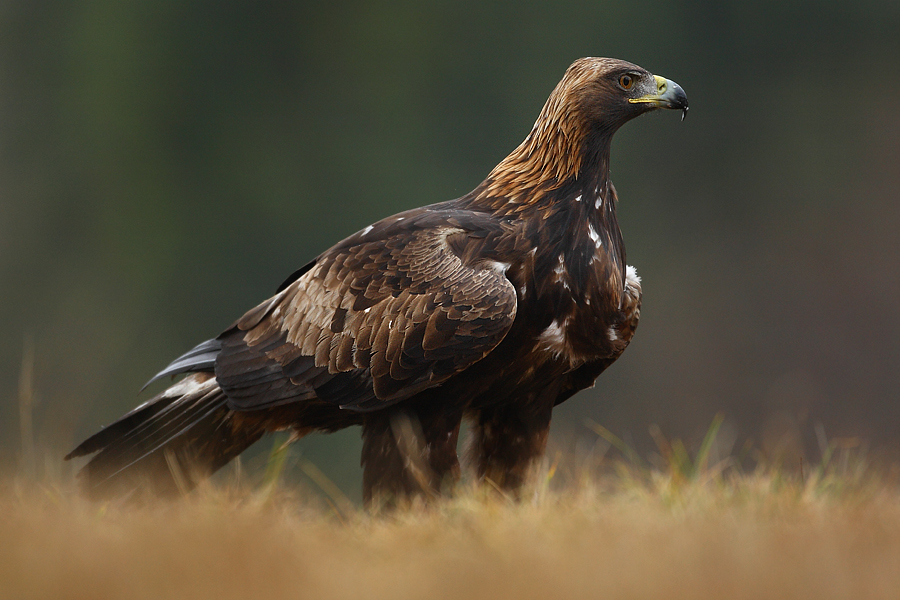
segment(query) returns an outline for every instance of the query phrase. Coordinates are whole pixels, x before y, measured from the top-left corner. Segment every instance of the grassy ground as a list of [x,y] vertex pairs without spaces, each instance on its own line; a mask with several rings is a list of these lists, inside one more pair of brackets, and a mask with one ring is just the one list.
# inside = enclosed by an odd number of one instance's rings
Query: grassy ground
[[604,474],[560,483],[551,470],[529,500],[517,504],[486,491],[469,491],[429,509],[416,508],[386,516],[374,516],[336,500],[331,506],[299,490],[276,489],[267,483],[248,490],[219,484],[176,502],[138,508],[115,504],[93,504],[58,486],[8,481],[0,491],[0,599],[210,598],[392,598],[580,598],[763,599],[900,598],[900,488],[887,477],[834,460],[799,475],[768,467],[742,473],[727,462],[709,467],[703,459],[692,462],[676,447],[667,447],[657,468],[618,462]]

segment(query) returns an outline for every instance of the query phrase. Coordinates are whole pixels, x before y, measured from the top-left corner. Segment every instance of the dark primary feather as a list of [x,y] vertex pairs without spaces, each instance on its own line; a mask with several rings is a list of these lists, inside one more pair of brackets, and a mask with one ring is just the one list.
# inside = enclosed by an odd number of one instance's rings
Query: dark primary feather
[[[588,386],[619,357],[632,338],[640,316],[640,281],[627,264],[616,214],[617,195],[609,177],[609,151],[613,133],[629,119],[658,107],[687,108],[683,90],[675,84],[662,96],[665,80],[622,60],[588,58],[575,62],[552,92],[530,134],[474,191],[460,198],[387,217],[340,242],[288,277],[274,296],[247,312],[222,334],[179,357],[150,381],[181,373],[188,376],[82,443],[67,458],[95,453],[82,473],[95,496],[140,487],[164,494],[186,489],[233,458],[267,431],[289,429],[297,436],[362,424],[365,500],[438,493],[460,476],[456,447],[462,419],[471,422],[470,456],[477,477],[515,493],[544,449],[553,407]],[[623,73],[636,83],[627,90],[618,84]]]
[[221,349],[221,342],[217,339],[210,339],[198,345],[171,363],[163,370],[150,379],[141,389],[141,392],[152,383],[167,376],[171,376],[191,372],[214,372],[215,361]]

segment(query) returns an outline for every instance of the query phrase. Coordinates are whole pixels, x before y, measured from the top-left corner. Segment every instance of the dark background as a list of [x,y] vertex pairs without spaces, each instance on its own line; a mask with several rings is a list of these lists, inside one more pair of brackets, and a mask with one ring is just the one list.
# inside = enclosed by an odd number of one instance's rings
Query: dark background
[[[814,429],[820,423],[829,438],[856,438],[889,457],[899,457],[900,260],[900,2],[722,1],[395,2],[0,1],[0,462],[7,471],[20,464],[19,384],[25,350],[34,347],[34,428],[40,469],[54,471],[71,445],[136,405],[139,386],[177,355],[220,331],[246,310],[271,294],[285,276],[337,240],[392,212],[463,195],[525,137],[551,89],[574,58],[587,55],[622,57],[681,83],[691,102],[689,118],[659,112],[631,123],[616,135],[612,163],[629,261],[644,279],[644,308],[638,334],[628,351],[597,383],[555,412],[554,445],[565,448],[597,438],[583,423],[593,418],[646,452],[652,447],[647,426],[656,422],[667,435],[697,443],[718,411],[725,413],[727,439],[818,460]],[[354,497],[359,486],[358,429],[331,436],[311,436],[297,449]]]

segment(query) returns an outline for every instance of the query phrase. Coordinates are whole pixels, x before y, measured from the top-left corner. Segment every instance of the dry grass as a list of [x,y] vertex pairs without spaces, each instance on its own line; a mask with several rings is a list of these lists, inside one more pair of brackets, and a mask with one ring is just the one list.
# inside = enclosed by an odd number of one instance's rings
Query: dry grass
[[900,598],[900,492],[894,484],[861,470],[821,468],[799,478],[768,468],[745,474],[722,468],[689,469],[683,463],[671,463],[668,472],[619,463],[617,472],[587,482],[565,484],[562,490],[539,489],[532,500],[516,504],[474,490],[430,509],[413,509],[388,516],[372,516],[360,510],[332,509],[295,491],[266,492],[264,487],[250,493],[211,487],[177,502],[140,508],[89,503],[56,487],[9,482],[0,494],[0,598],[30,599],[179,598],[354,598],[670,598],[675,599]]

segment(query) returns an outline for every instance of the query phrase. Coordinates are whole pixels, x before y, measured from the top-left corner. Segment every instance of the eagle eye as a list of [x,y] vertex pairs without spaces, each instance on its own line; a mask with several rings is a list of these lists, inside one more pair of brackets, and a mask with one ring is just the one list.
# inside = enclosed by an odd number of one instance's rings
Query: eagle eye
[[635,81],[634,77],[628,74],[624,74],[619,77],[618,84],[625,90],[630,90],[633,86]]

